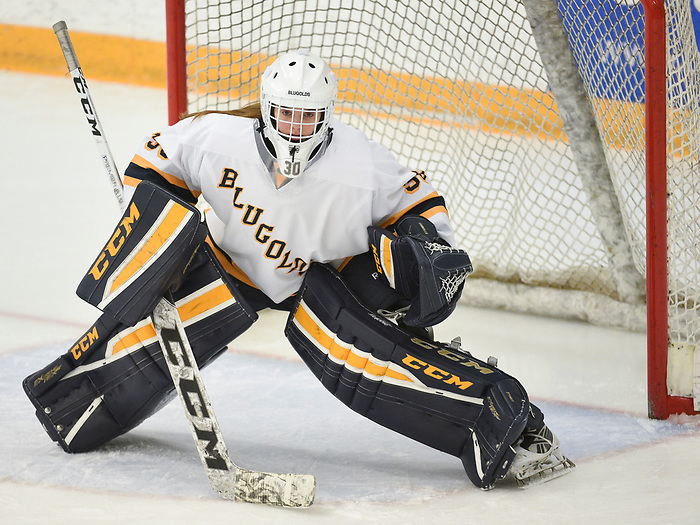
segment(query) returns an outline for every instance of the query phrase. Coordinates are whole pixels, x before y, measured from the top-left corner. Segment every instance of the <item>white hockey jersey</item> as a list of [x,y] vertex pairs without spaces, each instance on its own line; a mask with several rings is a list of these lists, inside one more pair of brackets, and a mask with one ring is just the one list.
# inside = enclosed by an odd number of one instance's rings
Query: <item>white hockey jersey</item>
[[[170,184],[190,191],[195,197],[201,195],[210,207],[205,217],[214,244],[228,255],[233,263],[225,266],[236,278],[256,287],[277,303],[296,292],[311,261],[324,262],[340,267],[347,258],[369,250],[367,230],[368,225],[389,226],[414,206],[442,200],[422,172],[413,172],[399,164],[389,150],[369,140],[359,131],[336,120],[331,121],[333,137],[325,152],[300,175],[277,188],[256,144],[254,119],[214,113],[195,118],[188,118],[149,137],[132,162],[140,167],[155,170]],[[423,207],[422,213],[436,225],[439,235],[454,246],[454,240],[446,209],[440,205]],[[125,184],[134,186],[140,181],[125,177]]]

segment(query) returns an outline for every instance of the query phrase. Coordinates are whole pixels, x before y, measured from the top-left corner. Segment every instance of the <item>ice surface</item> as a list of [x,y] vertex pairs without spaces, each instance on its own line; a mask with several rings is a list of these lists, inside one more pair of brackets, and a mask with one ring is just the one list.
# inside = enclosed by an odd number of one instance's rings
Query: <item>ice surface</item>
[[[119,213],[69,79],[0,71],[0,133],[2,177],[5,199],[0,211],[4,249],[0,261],[0,443],[0,524],[190,523],[326,523],[441,524],[612,523],[619,524],[700,523],[697,488],[700,466],[700,436],[697,417],[661,422],[646,419],[645,336],[556,320],[459,307],[453,317],[437,329],[442,341],[461,334],[464,346],[479,357],[498,356],[500,367],[519,378],[539,405],[566,452],[578,465],[572,474],[529,490],[503,487],[485,493],[470,485],[458,460],[419,445],[358,416],[329,395],[295,355],[281,334],[285,316],[270,311],[232,345],[231,350],[202,373],[233,460],[245,468],[315,474],[318,481],[318,499],[312,508],[292,511],[218,500],[209,487],[179,405],[174,402],[138,428],[91,454],[65,455],[44,433],[20,387],[21,380],[66,350],[97,316],[96,310],[75,297],[75,287],[105,241]],[[30,1],[0,3],[0,22],[48,26],[62,18],[77,29],[162,38],[161,20],[151,13],[164,3],[125,1],[107,3]],[[166,123],[165,92],[87,80],[118,166],[123,170],[142,138]]]
[[[316,504],[352,501],[395,503],[430,499],[470,488],[459,460],[431,449],[381,427],[347,409],[329,395],[302,363],[229,352],[202,373],[233,460],[246,468],[265,471],[315,473],[318,483]],[[27,373],[38,369],[66,350],[62,346],[0,356],[0,369],[7,371],[0,387],[0,396],[10,408],[14,424],[0,428],[0,442],[9,443],[18,435],[27,437],[0,455],[0,472],[14,479],[48,483],[86,489],[99,486],[122,492],[213,498],[179,403],[175,401],[136,429],[90,454],[67,455],[49,441],[32,415],[32,407],[18,386]],[[553,402],[539,402],[550,426],[555,430],[571,460],[577,461],[657,442],[696,430],[692,427]]]

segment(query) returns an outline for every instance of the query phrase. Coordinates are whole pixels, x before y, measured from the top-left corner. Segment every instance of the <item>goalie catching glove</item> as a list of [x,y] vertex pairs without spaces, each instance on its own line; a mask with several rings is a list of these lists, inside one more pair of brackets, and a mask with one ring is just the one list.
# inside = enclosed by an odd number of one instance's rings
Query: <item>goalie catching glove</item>
[[369,240],[379,274],[389,286],[405,296],[411,302],[401,322],[409,326],[428,327],[439,323],[447,318],[454,310],[463,288],[465,279],[472,271],[472,266],[469,256],[464,250],[453,248],[438,236],[435,226],[428,220],[419,216],[409,216],[401,219],[395,226],[396,234],[386,229],[373,226],[368,227]]

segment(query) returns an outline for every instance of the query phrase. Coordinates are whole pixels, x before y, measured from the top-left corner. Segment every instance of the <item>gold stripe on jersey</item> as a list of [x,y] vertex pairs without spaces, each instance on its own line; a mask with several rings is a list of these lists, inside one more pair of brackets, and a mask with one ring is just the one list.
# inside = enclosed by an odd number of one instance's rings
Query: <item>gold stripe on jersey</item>
[[138,179],[130,176],[124,175],[123,180],[124,185],[136,188],[141,181],[141,179]]
[[449,216],[449,214],[447,210],[444,206],[436,206],[426,211],[421,213],[420,216],[424,217],[429,219],[429,218],[434,216],[440,213],[444,213],[444,214]]
[[130,256],[121,267],[110,279],[111,284],[107,293],[111,294],[135,276],[144,271],[148,263],[155,255],[169,246],[191,217],[193,212],[171,201],[152,228],[147,235],[147,240],[142,246],[138,247],[138,251]]
[[160,169],[146,159],[137,154],[133,158],[131,162],[141,168],[153,170],[170,184],[189,191],[194,196],[198,198],[202,192],[191,190],[183,180]]
[[[445,206],[439,205],[431,208],[419,214],[419,215],[428,219],[440,213],[444,213],[445,215],[449,215]],[[387,228],[396,222],[403,216],[411,211],[415,206],[415,204],[410,207],[382,222],[380,226],[384,228]],[[338,266],[337,270],[341,271],[355,256],[349,256],[342,261]],[[437,191],[424,199],[421,202],[437,196]]]
[[[432,199],[438,199],[438,202],[443,202],[442,198],[436,190],[420,200],[413,203],[410,206],[391,216],[380,224],[380,227],[387,228],[398,221],[403,216],[411,213],[416,208]],[[440,204],[431,207],[417,214],[428,219],[438,214],[443,213],[449,217],[448,211],[444,205]],[[356,256],[351,256],[344,259],[337,269],[341,270]]]

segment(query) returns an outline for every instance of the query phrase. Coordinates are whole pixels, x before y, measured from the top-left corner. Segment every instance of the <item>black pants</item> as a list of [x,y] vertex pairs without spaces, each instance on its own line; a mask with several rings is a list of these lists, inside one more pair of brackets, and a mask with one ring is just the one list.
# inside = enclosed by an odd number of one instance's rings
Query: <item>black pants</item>
[[[369,251],[353,257],[340,272],[343,279],[350,289],[365,306],[371,310],[376,311],[381,309],[392,310],[409,304],[409,301],[378,278],[378,274],[372,253]],[[295,294],[276,304],[260,290],[234,278],[238,289],[251,307],[256,311],[268,308],[275,310],[290,311],[295,301]]]

